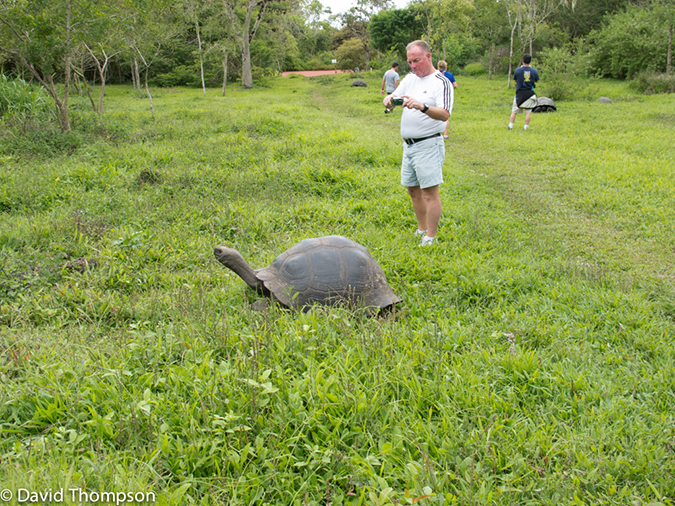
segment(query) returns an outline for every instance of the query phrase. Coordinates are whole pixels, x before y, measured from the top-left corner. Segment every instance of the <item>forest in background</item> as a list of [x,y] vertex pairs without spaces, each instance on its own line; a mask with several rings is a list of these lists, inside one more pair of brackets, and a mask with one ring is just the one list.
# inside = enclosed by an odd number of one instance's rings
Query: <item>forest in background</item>
[[287,70],[344,69],[385,70],[397,59],[405,69],[405,44],[420,37],[430,42],[435,58],[447,60],[452,73],[510,75],[525,51],[534,55],[535,65],[555,87],[552,98],[562,101],[575,93],[574,77],[601,77],[637,79],[645,92],[672,92],[675,88],[672,72],[672,43],[675,18],[675,0],[412,0],[405,9],[394,8],[391,0],[361,0],[347,12],[333,14],[317,0],[57,0],[10,0],[0,3],[0,62],[3,74],[39,82],[53,100],[63,130],[69,130],[68,97],[72,89],[89,96],[93,109],[102,115],[105,83],[132,83],[152,100],[149,86],[221,87],[225,95],[228,82],[240,82],[245,89]]

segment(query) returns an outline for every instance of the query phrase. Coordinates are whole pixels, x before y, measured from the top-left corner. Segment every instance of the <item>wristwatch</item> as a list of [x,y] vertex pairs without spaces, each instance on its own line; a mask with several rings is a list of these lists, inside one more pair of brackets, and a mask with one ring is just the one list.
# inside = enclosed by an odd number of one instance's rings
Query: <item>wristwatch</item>
[[422,113],[426,113],[428,111],[429,107],[427,104],[424,104],[424,109],[421,110]]

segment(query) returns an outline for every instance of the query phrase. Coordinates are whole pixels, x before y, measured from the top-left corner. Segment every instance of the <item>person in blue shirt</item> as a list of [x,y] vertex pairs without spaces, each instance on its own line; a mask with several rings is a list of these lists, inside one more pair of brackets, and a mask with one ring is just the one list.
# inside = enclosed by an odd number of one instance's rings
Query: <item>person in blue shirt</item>
[[515,122],[516,114],[526,111],[524,130],[528,130],[530,121],[532,109],[537,106],[537,98],[534,89],[539,78],[538,71],[531,66],[531,55],[524,54],[522,60],[522,65],[515,70],[514,75],[514,79],[516,82],[516,92],[512,108],[508,129],[512,130]]
[[[456,89],[458,86],[455,78],[453,74],[447,71],[447,62],[441,59],[438,63],[438,70],[452,83],[453,89]],[[445,131],[443,133],[443,138],[448,140],[449,123],[446,123]]]

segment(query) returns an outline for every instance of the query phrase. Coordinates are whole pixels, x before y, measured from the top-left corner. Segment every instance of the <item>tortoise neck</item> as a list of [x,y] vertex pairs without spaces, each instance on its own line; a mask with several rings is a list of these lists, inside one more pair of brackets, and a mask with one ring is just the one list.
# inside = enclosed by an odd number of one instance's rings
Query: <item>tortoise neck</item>
[[241,277],[246,282],[248,286],[257,291],[261,292],[263,289],[263,283],[257,278],[256,273],[249,265],[238,251],[228,248],[225,253],[218,257],[218,259],[223,265],[231,270]]

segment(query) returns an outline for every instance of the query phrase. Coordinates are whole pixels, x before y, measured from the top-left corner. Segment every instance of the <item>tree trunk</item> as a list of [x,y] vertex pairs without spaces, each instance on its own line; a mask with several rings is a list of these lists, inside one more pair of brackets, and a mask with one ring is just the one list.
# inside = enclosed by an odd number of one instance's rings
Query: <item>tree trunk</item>
[[151,114],[153,119],[153,123],[155,121],[155,117],[152,99],[152,96],[149,89],[148,84],[148,78],[149,68],[146,68],[145,73],[145,90],[149,99]]
[[199,25],[198,21],[195,21],[195,25],[198,44],[199,57],[200,61],[200,66],[201,80],[203,92],[204,96],[206,93],[205,85],[204,70],[203,58],[202,49],[202,45],[200,35]]
[[107,61],[106,61],[100,74],[101,82],[101,88],[99,104],[99,115],[101,116],[103,115],[105,88],[106,83],[105,76]]
[[242,30],[241,54],[242,58],[242,87],[251,89],[253,87],[252,74],[252,69],[250,57],[250,26],[253,7],[255,6],[255,0],[249,0],[245,19]]
[[674,27],[671,21],[669,29],[669,36],[667,56],[667,73],[668,75],[672,74],[672,55],[673,35]]
[[71,56],[70,52],[71,34],[71,0],[68,0],[66,4],[66,46],[64,62],[64,97],[60,109],[61,125],[62,131],[70,131],[70,126],[68,112],[68,102],[70,85],[71,69]]
[[512,70],[513,52],[514,36],[517,23],[514,23],[512,27],[510,40],[509,61],[508,80],[507,87],[510,88],[511,86],[512,74],[513,68]]
[[228,51],[226,51],[224,56],[223,63],[223,73],[224,73],[223,77],[222,96],[225,96],[226,92],[227,80],[228,56]]
[[134,89],[140,91],[142,88],[142,86],[140,78],[140,72],[137,58],[134,55],[133,61],[132,76],[132,80],[134,83]]

